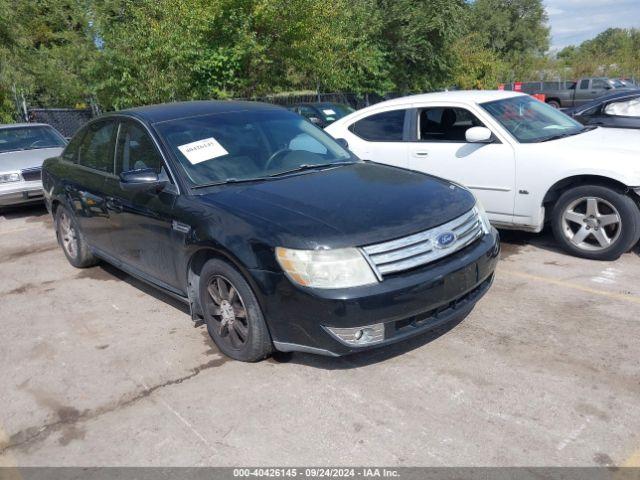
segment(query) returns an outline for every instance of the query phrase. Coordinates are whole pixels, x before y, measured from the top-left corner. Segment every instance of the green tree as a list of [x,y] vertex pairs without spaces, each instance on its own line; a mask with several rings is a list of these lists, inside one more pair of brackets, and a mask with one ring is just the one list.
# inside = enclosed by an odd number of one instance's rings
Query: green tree
[[450,75],[456,61],[450,46],[464,33],[467,6],[464,0],[378,0],[378,6],[384,22],[380,42],[385,52],[392,80],[398,90],[402,92],[426,91],[445,86],[450,82]]
[[514,78],[525,78],[532,73],[535,58],[541,58],[549,48],[549,29],[547,25],[547,17],[542,0],[476,0],[471,6],[470,27],[479,34],[479,38],[483,45],[496,53],[502,60],[508,64]]

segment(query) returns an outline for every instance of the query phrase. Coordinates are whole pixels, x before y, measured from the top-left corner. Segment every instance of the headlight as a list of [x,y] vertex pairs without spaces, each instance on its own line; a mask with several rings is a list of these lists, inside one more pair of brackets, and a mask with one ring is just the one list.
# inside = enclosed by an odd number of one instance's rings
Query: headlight
[[377,279],[371,268],[358,249],[354,248],[319,250],[295,250],[277,247],[276,256],[280,265],[289,277],[298,284],[309,287],[326,289],[337,288],[347,288],[376,283]]
[[0,183],[3,183],[16,182],[21,180],[21,177],[19,173],[8,173],[4,174],[0,174]]
[[487,234],[491,232],[491,226],[489,221],[488,216],[484,208],[479,200],[476,200],[476,204],[475,208],[478,214],[484,233]]

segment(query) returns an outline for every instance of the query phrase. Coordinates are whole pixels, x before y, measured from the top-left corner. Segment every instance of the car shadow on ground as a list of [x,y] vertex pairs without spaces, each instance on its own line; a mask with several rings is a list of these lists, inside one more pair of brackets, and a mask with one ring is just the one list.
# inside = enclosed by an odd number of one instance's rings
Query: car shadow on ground
[[6,220],[12,220],[24,218],[27,222],[34,221],[45,221],[50,219],[50,217],[44,203],[34,203],[34,204],[6,207],[0,207],[0,219],[4,218]]
[[112,280],[119,280],[128,284],[146,294],[151,296],[156,299],[169,305],[183,313],[190,316],[189,306],[183,302],[137,278],[132,276],[112,265],[102,261],[97,266],[80,270],[79,277],[105,281]]
[[565,255],[569,255],[556,243],[550,228],[545,228],[541,233],[533,233],[514,230],[499,230],[502,252],[501,258],[504,259],[508,258],[512,255],[519,253],[523,249],[528,246],[532,246],[544,250]]

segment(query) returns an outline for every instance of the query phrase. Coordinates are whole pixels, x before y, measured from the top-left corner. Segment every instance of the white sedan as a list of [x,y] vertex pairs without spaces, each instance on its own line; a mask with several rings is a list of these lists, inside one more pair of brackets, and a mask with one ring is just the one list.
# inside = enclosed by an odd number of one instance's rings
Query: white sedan
[[327,127],[326,131],[337,139],[343,139],[359,158],[424,172],[459,182],[472,190],[484,206],[493,224],[498,227],[538,232],[549,222],[558,241],[571,253],[589,259],[614,260],[638,242],[640,232],[640,131],[585,127],[559,111],[529,96],[513,92],[485,91],[457,91],[417,95],[390,100],[352,113]]

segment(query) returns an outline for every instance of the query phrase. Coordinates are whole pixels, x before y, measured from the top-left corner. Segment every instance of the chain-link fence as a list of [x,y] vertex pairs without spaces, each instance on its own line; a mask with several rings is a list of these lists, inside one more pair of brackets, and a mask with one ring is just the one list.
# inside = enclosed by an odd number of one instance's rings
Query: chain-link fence
[[340,92],[328,93],[300,92],[302,93],[292,93],[268,95],[259,97],[243,98],[238,98],[235,100],[243,100],[256,101],[274,104],[287,107],[305,103],[313,103],[322,102],[339,103],[348,105],[355,109],[359,109],[391,98],[395,98],[403,95],[394,93],[382,95],[374,93],[365,94],[345,93]]
[[94,112],[90,109],[51,108],[31,108],[27,110],[27,118],[30,123],[43,123],[50,124],[67,138],[71,137],[88,121],[93,118]]

